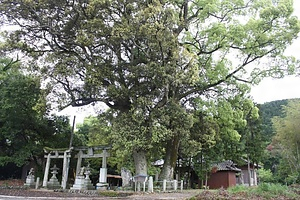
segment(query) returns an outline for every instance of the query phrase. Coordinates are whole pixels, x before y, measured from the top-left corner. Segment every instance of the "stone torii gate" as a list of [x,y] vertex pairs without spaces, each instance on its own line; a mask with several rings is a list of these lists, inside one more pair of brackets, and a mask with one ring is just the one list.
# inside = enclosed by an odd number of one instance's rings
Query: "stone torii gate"
[[63,165],[62,178],[61,187],[64,189],[66,189],[68,176],[69,166],[71,156],[71,152],[72,148],[66,149],[65,150],[61,149],[56,149],[44,148],[44,150],[47,155],[45,155],[45,158],[47,158],[44,176],[42,187],[47,187],[48,178],[51,160],[51,159],[56,158],[63,159]]
[[[97,185],[97,187],[103,187],[107,186],[107,157],[111,156],[110,155],[109,152],[106,151],[112,148],[109,146],[95,146],[93,147],[74,147],[74,151],[78,151],[78,154],[74,157],[77,158],[76,174],[77,176],[80,171],[81,167],[82,159],[87,158],[102,158],[102,165],[99,172],[99,182]],[[95,151],[99,151],[97,150],[102,150],[102,153],[95,153]]]

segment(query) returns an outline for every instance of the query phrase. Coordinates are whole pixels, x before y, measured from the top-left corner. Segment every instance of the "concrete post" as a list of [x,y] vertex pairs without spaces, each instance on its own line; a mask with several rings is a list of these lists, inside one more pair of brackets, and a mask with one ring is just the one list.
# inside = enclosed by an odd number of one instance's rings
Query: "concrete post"
[[174,191],[176,191],[178,186],[177,183],[178,185],[177,180],[174,180],[173,183],[173,187]]
[[153,178],[154,177],[150,176],[148,182],[148,192],[153,193]]
[[36,189],[38,189],[39,185],[40,177],[37,177],[35,188]]
[[51,157],[50,159],[51,153],[49,153],[47,157],[46,165],[45,170],[43,181],[43,185],[41,186],[46,187],[47,187],[48,176],[49,172],[50,164]]
[[180,189],[182,192],[183,190],[183,184],[184,186],[183,182],[184,184],[183,180],[181,180]]
[[163,189],[164,193],[166,190],[166,186],[167,182],[165,178],[163,181]]

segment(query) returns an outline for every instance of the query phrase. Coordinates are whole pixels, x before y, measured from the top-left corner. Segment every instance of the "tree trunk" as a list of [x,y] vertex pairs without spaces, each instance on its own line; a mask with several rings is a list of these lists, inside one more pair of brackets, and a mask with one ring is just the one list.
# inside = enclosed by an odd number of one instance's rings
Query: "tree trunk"
[[251,186],[251,176],[252,178],[251,174],[250,163],[249,156],[247,161],[248,163],[248,176],[249,182],[249,186]]
[[133,155],[135,166],[135,174],[138,175],[147,175],[147,164],[146,151],[142,150],[135,150],[133,151]]
[[166,150],[166,154],[164,160],[164,164],[160,174],[160,180],[166,179],[167,180],[173,180],[175,165],[176,167],[176,161],[178,156],[179,140],[178,136],[174,136],[173,138],[167,141]]

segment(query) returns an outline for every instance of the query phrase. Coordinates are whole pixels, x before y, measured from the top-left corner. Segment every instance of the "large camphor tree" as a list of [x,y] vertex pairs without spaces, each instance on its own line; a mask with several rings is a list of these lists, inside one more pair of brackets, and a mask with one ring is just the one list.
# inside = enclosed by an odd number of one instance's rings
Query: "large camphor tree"
[[37,64],[35,69],[45,75],[49,83],[53,83],[53,93],[59,96],[58,101],[64,106],[81,106],[100,101],[115,111],[114,116],[118,116],[116,126],[120,133],[119,142],[125,142],[124,146],[134,154],[137,174],[147,174],[147,151],[159,144],[164,147],[165,161],[161,174],[161,178],[171,179],[176,162],[179,145],[182,139],[188,136],[192,123],[192,118],[187,109],[195,99],[208,100],[219,96],[228,97],[244,92],[243,84],[256,83],[263,77],[268,76],[280,77],[286,73],[294,72],[295,62],[293,58],[283,56],[284,49],[296,38],[299,31],[299,20],[293,16],[293,0],[173,0],[169,1],[159,0],[122,0],[118,1],[104,0],[25,0],[0,0],[1,23],[15,24],[20,28],[7,34],[6,51],[20,49]]

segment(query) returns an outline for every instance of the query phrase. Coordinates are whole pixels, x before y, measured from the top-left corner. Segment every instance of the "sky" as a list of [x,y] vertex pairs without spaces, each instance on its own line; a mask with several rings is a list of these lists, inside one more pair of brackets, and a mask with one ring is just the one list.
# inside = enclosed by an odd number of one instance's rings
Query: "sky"
[[[300,84],[300,75],[299,77],[293,76],[288,76],[281,79],[279,79],[265,78],[259,85],[255,86],[252,87],[251,94],[253,98],[256,103],[263,103],[278,100],[294,98],[300,98]],[[287,55],[292,55],[299,59],[300,59],[300,38],[296,40],[295,40],[293,44],[289,47],[288,48],[286,52]],[[299,20],[300,18],[300,0],[294,0],[294,15],[298,16]]]
[[[300,77],[292,76],[288,76],[281,79],[266,78],[261,81],[259,85],[253,86],[250,93],[253,98],[254,102],[259,103],[263,103],[278,100],[294,98],[300,98]],[[94,115],[99,111],[99,108],[105,109],[105,106],[102,104],[98,104],[95,106],[90,106],[78,108],[68,108],[59,113],[62,114],[69,115],[73,121],[73,116],[76,115],[76,123],[82,123],[85,116]],[[293,44],[286,50],[286,55],[292,55],[299,59],[300,59],[300,38],[295,40]],[[294,13],[300,20],[300,0],[294,0]]]

